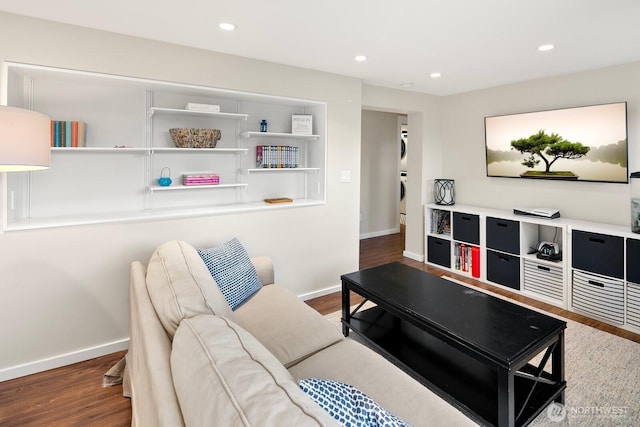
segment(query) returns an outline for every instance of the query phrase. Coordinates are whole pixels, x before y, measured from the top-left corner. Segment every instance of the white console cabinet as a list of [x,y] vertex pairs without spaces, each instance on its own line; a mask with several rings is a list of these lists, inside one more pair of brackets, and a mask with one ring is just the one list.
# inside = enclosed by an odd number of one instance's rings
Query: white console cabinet
[[[47,114],[53,121],[77,121],[86,123],[85,145],[81,147],[53,147],[51,168],[44,171],[4,174],[2,182],[3,205],[2,230],[7,231],[95,223],[231,213],[244,211],[322,205],[326,199],[326,102],[264,95],[207,87],[8,62],[3,62],[0,104],[30,109]],[[256,169],[256,149],[257,145],[295,146],[299,153],[299,168]],[[222,136],[215,148],[176,148],[168,132],[170,128],[219,128]],[[220,176],[219,185],[182,186],[182,175],[188,172],[210,172]],[[295,135],[290,132],[293,114],[307,114],[313,116],[313,135]],[[220,112],[196,111],[185,109],[188,103],[220,105]],[[291,203],[268,204],[263,201],[272,198],[291,198]],[[173,183],[166,187],[158,186],[157,179],[169,175]],[[262,119],[268,120],[268,133],[259,132]]]
[[[514,291],[614,325],[636,331],[640,330],[640,237],[625,227],[562,218],[554,219],[518,215],[505,211],[459,205],[448,206],[429,204],[425,208],[425,263],[432,265]],[[536,250],[541,241],[557,243],[561,251],[562,259],[553,261],[536,257]],[[475,249],[474,268],[470,268],[466,257],[461,262],[460,243]]]

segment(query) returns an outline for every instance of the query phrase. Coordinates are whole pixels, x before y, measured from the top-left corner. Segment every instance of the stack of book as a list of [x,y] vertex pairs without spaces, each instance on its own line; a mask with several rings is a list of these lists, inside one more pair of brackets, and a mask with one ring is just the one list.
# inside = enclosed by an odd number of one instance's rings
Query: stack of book
[[256,147],[256,168],[297,168],[299,164],[299,147],[291,146],[260,145]]
[[450,211],[436,210],[435,209],[431,211],[432,218],[431,219],[431,233],[447,235],[450,235],[451,231],[450,220]]
[[480,252],[478,247],[462,243],[455,243],[454,248],[454,269],[464,272],[471,273],[473,277],[480,277]]
[[198,172],[196,173],[186,173],[182,175],[182,181],[183,185],[188,186],[211,185],[219,185],[219,175],[211,173],[206,172],[204,173]]
[[85,147],[86,126],[84,122],[76,121],[63,121],[51,120],[51,147]]

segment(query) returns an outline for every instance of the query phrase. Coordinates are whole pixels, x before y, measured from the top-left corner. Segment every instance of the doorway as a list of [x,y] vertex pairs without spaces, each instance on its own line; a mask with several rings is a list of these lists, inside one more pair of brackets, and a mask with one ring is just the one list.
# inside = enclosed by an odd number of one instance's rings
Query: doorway
[[362,110],[361,176],[360,207],[360,239],[383,236],[399,233],[407,213],[406,207],[408,178],[407,173],[407,141],[408,119],[406,114],[366,110]]

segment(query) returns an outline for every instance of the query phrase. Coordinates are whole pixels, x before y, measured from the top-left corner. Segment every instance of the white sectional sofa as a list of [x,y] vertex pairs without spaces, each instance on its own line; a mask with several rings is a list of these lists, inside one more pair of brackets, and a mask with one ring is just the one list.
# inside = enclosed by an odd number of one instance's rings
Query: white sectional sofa
[[372,350],[352,339],[344,338],[334,325],[291,293],[286,287],[275,284],[271,259],[264,257],[251,258],[262,285],[261,289],[233,312],[227,304],[215,281],[195,248],[182,241],[171,241],[158,246],[146,267],[140,262],[132,262],[130,294],[131,337],[126,369],[132,401],[132,425],[137,426],[326,426],[341,425],[298,387],[297,381],[307,378],[331,379],[355,386],[394,415],[415,426],[467,426],[476,424],[459,411]]

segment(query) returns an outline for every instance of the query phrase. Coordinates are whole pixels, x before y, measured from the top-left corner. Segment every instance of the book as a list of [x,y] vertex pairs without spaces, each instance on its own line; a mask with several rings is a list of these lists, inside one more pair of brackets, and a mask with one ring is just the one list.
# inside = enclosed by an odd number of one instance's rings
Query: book
[[299,148],[294,146],[281,146],[259,145],[256,148],[256,168],[294,168],[298,167],[299,155]]
[[86,138],[86,125],[84,122],[76,121],[67,121],[51,120],[51,147],[84,147]]
[[78,121],[78,132],[77,137],[78,143],[77,147],[85,147],[86,137],[86,123],[80,121],[79,123]]
[[70,121],[66,121],[65,124],[65,135],[64,146],[67,147],[71,147],[72,135],[72,122]]
[[66,121],[60,121],[60,129],[58,147],[65,147],[66,145]]
[[281,198],[268,198],[263,200],[267,203],[273,204],[280,203],[290,203],[294,201],[290,198],[283,197]]

